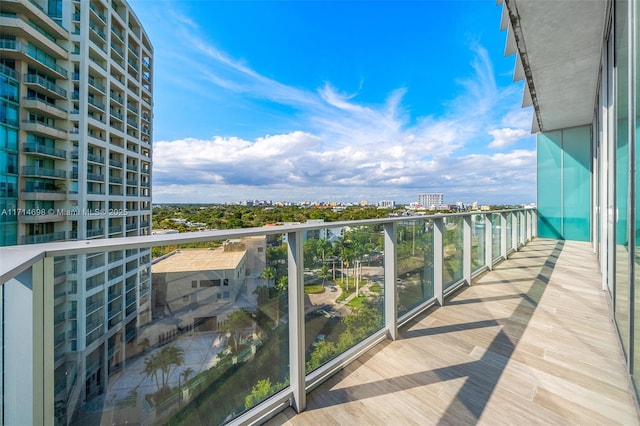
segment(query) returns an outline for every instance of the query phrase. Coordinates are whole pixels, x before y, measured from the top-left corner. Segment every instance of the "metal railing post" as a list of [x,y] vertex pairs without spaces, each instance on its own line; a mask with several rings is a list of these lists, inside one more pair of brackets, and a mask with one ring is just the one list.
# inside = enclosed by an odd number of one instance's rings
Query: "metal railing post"
[[306,408],[305,358],[304,346],[305,338],[304,292],[303,257],[302,232],[289,232],[287,236],[288,242],[288,273],[289,331],[290,385],[293,395],[292,407],[299,413]]
[[492,226],[493,222],[491,213],[484,213],[485,221],[485,259],[486,265],[489,270],[492,270],[493,260],[492,246],[493,232]]
[[441,216],[433,219],[434,228],[433,241],[433,252],[434,260],[433,258],[434,272],[433,270],[434,278],[434,295],[439,305],[443,306],[444,302],[443,291],[443,236],[444,220]]
[[397,318],[397,288],[396,281],[397,277],[396,272],[397,259],[396,244],[396,222],[384,224],[384,295],[385,317],[385,324],[387,328],[389,336],[392,340],[396,340],[398,335]]
[[507,260],[507,250],[508,252],[507,243],[507,218],[506,213],[501,213],[499,218],[500,222],[500,254],[503,259]]
[[512,231],[511,240],[511,244],[512,248],[516,251],[518,251],[519,247],[518,240],[518,213],[516,212],[513,212],[509,213],[511,216],[511,233]]
[[471,215],[467,215],[463,217],[463,277],[467,285],[471,285],[472,261],[472,219]]

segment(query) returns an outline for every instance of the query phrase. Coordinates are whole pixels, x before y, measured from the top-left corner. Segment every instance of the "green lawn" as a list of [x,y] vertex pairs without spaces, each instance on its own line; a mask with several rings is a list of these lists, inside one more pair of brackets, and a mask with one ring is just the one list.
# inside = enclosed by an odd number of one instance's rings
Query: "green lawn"
[[369,288],[370,291],[373,292],[377,293],[381,293],[382,289],[381,285],[378,283],[374,283],[376,284],[372,284]]
[[347,305],[353,308],[358,308],[360,307],[367,302],[367,298],[366,296],[362,296],[360,297],[356,297],[349,301]]
[[323,292],[325,287],[321,284],[310,284],[304,286],[304,293],[307,294],[318,294]]

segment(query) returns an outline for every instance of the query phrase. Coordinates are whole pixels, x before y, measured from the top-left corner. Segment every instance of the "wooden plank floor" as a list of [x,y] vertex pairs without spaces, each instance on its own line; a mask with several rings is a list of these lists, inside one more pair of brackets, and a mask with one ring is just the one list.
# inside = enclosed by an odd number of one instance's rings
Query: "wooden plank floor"
[[433,309],[402,328],[400,340],[383,342],[309,394],[307,410],[298,415],[290,408],[270,420],[269,425],[386,425],[535,424],[554,425],[571,424],[636,425],[640,423],[606,301],[606,293],[602,292],[595,258],[587,243],[538,239],[448,300],[443,307]]

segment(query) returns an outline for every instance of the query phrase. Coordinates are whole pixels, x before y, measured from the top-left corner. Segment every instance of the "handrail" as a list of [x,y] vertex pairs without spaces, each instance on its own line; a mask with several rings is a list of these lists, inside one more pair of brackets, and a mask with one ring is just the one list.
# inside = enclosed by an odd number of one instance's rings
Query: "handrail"
[[27,269],[36,262],[45,257],[65,256],[95,252],[101,250],[105,251],[131,249],[148,248],[166,245],[186,244],[263,235],[275,235],[290,232],[349,226],[358,226],[450,217],[459,217],[513,212],[530,210],[535,211],[534,206],[514,209],[441,214],[408,216],[333,222],[292,224],[286,225],[226,230],[203,231],[173,234],[139,236],[47,243],[35,245],[30,245],[28,250],[21,250],[23,246],[10,246],[0,247],[0,285]]

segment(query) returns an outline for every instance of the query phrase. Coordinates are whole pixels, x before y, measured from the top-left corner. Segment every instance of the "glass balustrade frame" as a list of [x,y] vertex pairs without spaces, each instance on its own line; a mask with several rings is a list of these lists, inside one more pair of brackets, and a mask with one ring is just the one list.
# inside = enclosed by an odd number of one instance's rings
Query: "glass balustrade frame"
[[[464,285],[471,285],[474,276],[488,270],[536,236],[536,211],[533,207],[512,210],[430,215],[353,221],[317,223],[241,229],[39,244],[16,248],[0,248],[0,293],[6,301],[15,293],[16,286],[21,288],[18,302],[30,302],[33,314],[31,320],[20,325],[33,338],[24,345],[34,366],[28,373],[27,385],[18,392],[32,402],[33,409],[28,419],[30,423],[42,424],[51,422],[55,415],[54,398],[54,343],[59,333],[49,332],[43,323],[54,322],[54,258],[128,250],[151,249],[156,247],[219,241],[246,237],[286,235],[286,271],[288,282],[288,301],[287,312],[289,348],[288,382],[284,388],[246,411],[229,417],[229,424],[241,424],[263,421],[289,405],[299,412],[306,408],[306,393],[383,340],[397,337],[399,327],[434,304],[444,304],[446,296]],[[375,332],[313,371],[307,372],[305,368],[305,294],[304,235],[309,232],[344,227],[352,228],[365,227],[378,229],[382,246],[380,262],[383,280],[381,284],[383,325]],[[398,232],[400,228],[406,240],[409,231],[428,236],[422,240],[409,240],[411,256],[419,252],[432,268],[431,283],[433,294],[426,293],[415,305],[398,315],[398,257],[399,247]],[[462,264],[453,281],[444,283],[446,263],[453,251]],[[11,321],[2,323],[1,334],[9,339],[14,332]],[[5,381],[6,392],[3,398],[10,394],[12,383]],[[499,253],[493,253],[496,249],[496,230],[499,230]],[[421,250],[418,244],[431,244],[432,250]],[[123,327],[127,336],[137,330]],[[1,365],[4,372],[12,365]],[[149,294],[148,278],[144,290]],[[456,232],[454,239],[446,233]],[[471,265],[475,250],[476,263]],[[476,254],[483,248],[483,256]],[[32,290],[25,293],[23,286]],[[7,400],[2,405],[8,408]]]

